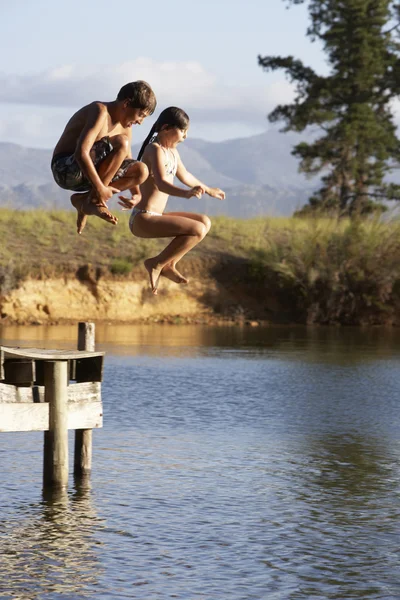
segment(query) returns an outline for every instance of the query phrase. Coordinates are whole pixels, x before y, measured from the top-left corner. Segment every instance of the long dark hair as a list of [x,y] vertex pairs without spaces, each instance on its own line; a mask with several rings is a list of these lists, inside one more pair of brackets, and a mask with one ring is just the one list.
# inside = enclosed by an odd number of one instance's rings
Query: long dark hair
[[176,128],[184,130],[188,128],[189,124],[189,118],[186,112],[179,108],[175,107],[168,107],[160,113],[159,117],[153,125],[148,135],[143,143],[138,155],[137,160],[140,160],[146,147],[153,136],[161,130],[165,125],[165,129]]

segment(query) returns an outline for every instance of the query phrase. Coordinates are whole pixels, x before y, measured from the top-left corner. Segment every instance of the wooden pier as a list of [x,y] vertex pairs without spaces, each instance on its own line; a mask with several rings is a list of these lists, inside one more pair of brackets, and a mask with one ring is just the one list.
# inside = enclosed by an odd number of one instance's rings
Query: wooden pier
[[64,488],[68,485],[68,429],[75,429],[74,475],[78,477],[89,475],[91,470],[92,446],[92,429],[102,427],[102,416],[101,385],[103,369],[104,352],[94,352],[94,323],[79,323],[78,338],[78,350],[49,350],[33,348],[14,348],[0,345],[0,432],[44,431],[43,483],[45,487]]

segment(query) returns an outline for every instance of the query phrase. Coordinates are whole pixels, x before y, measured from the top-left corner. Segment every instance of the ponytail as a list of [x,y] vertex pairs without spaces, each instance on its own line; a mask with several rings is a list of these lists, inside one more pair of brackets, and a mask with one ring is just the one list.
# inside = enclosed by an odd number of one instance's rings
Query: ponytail
[[143,154],[146,146],[147,146],[151,139],[158,130],[159,125],[158,124],[158,119],[153,125],[148,135],[144,141],[141,147],[136,160],[140,161]]

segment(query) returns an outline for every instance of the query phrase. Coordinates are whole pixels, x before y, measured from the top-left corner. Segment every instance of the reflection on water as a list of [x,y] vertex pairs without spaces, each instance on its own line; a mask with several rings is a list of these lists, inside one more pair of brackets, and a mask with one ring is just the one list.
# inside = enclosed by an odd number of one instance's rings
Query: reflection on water
[[[327,598],[400,598],[400,579],[398,575],[399,559],[392,543],[400,534],[400,506],[397,501],[399,493],[399,472],[398,447],[394,449],[379,443],[376,439],[357,435],[333,436],[329,435],[303,440],[302,447],[305,454],[299,457],[299,462],[294,465],[297,471],[294,497],[289,500],[282,493],[281,506],[283,511],[287,508],[289,514],[292,507],[297,506],[297,516],[290,529],[286,528],[287,544],[295,548],[299,557],[297,573],[300,582],[301,598],[319,598],[323,589]],[[271,569],[282,568],[282,558],[278,549],[276,557],[268,562]],[[290,560],[285,567],[290,572],[294,566]]]
[[[355,362],[360,358],[363,363],[366,359],[391,358],[400,353],[400,330],[395,328],[372,328],[364,330],[358,328],[286,327],[211,326],[207,327],[196,325],[146,325],[106,324],[96,324],[96,337],[97,349],[120,355],[148,354],[153,355],[194,355],[214,348],[245,352],[249,348],[254,352],[258,347],[264,357],[266,350],[285,352],[288,360],[302,358],[302,353],[307,350],[307,360],[325,361],[346,364]],[[6,345],[37,346],[45,348],[75,348],[77,341],[77,325],[61,325],[59,326],[0,326],[0,343]]]
[[[393,485],[397,486],[397,474],[394,470],[393,459],[396,455],[390,456],[389,448],[381,445],[375,439],[365,439],[357,435],[344,437],[332,436],[308,440],[308,450],[311,451],[310,462],[315,468],[311,470],[312,476],[309,481],[310,485],[324,494],[329,500],[328,506],[337,508],[339,498],[346,501],[347,508],[352,507],[360,512],[376,500],[381,501],[393,492]],[[348,514],[341,515],[342,522],[346,522]]]
[[[22,600],[137,599],[271,600],[348,599],[388,600],[400,598],[398,543],[400,531],[400,452],[399,371],[400,331],[334,329],[161,326],[97,326],[98,347],[107,351],[103,388],[104,428],[94,432],[94,470],[90,488],[71,482],[70,493],[50,498],[41,496],[41,436],[34,434],[3,434],[0,438],[0,597]],[[76,327],[48,328],[36,327],[1,329],[2,343],[55,347],[75,347]]]
[[96,515],[90,496],[90,484],[75,486],[73,493],[48,491],[43,493],[42,501],[34,503],[22,503],[13,506],[12,512],[2,516],[0,524],[0,542],[1,546],[0,565],[0,583],[1,597],[9,593],[11,598],[31,600],[35,598],[41,599],[52,593],[54,597],[73,598],[84,593],[88,586],[96,585],[101,570],[94,532],[101,527],[101,521]]

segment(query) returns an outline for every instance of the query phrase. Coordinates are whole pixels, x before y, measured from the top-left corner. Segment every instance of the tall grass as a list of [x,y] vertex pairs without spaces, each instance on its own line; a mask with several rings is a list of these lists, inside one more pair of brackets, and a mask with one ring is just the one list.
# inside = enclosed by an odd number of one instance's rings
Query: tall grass
[[264,285],[265,294],[274,293],[295,320],[305,322],[358,324],[363,323],[378,323],[393,318],[399,305],[400,293],[400,221],[385,223],[378,220],[358,221],[327,219],[293,219],[265,220],[263,226],[258,221],[254,225],[254,235],[248,239],[247,230],[243,245],[243,249],[250,259],[250,273],[255,280]]

